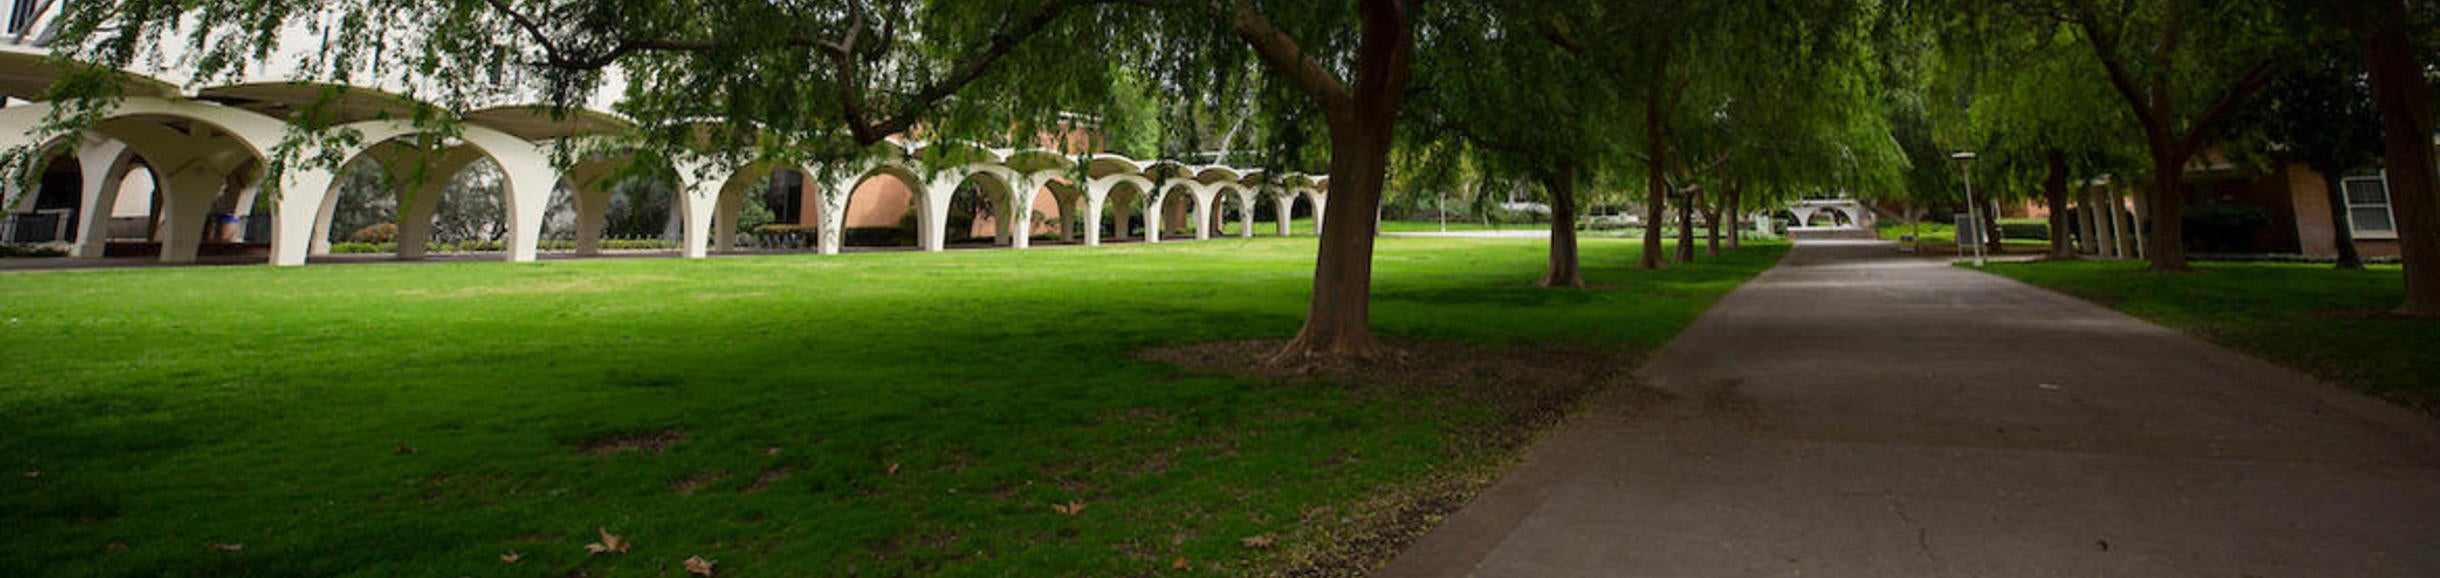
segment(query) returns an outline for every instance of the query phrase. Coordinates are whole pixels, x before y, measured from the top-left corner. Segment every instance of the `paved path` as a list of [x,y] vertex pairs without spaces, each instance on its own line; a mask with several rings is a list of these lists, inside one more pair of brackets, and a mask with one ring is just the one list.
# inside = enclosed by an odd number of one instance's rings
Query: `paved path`
[[1887,244],[1830,242],[1803,244],[1779,267],[1732,294],[1645,365],[1644,377],[1667,401],[1602,403],[1535,448],[1525,464],[1382,571],[1385,576],[1925,577],[1986,576],[2440,577],[2440,428],[2428,419],[2065,296],[1932,261],[1897,257]]

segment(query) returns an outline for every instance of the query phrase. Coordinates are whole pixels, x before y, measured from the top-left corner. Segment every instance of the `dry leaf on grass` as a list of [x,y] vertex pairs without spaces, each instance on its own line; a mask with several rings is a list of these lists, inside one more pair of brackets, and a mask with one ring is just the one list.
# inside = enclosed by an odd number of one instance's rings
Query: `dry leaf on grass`
[[38,478],[41,474],[41,470],[29,470],[22,473],[24,478]]
[[1275,539],[1269,533],[1240,539],[1241,543],[1244,547],[1258,549],[1268,549],[1274,545]]
[[586,544],[586,548],[588,552],[596,554],[607,553],[624,553],[630,551],[631,543],[616,535],[610,533],[604,528],[596,528],[602,541]]
[[1171,569],[1181,571],[1191,570],[1191,567],[1185,557],[1179,557],[1174,559],[1171,565]]
[[707,560],[699,556],[691,556],[683,562],[685,570],[689,573],[707,577],[713,576],[713,570],[717,563],[716,561]]
[[404,442],[399,442],[392,451],[396,455],[408,455],[418,453],[418,450],[412,446]]
[[245,546],[241,543],[207,543],[207,550],[211,551],[226,552],[238,552],[243,550]]
[[522,559],[522,554],[514,551],[510,551],[499,555],[499,559],[506,564],[514,564],[518,562]]
[[782,452],[782,448],[776,446],[766,447],[763,453],[767,456],[777,456]]
[[1052,504],[1051,507],[1059,513],[1071,517],[1077,515],[1088,506],[1080,501],[1072,501],[1065,504]]
[[894,477],[900,468],[900,464],[896,463],[890,463],[885,470],[885,475],[892,476]]

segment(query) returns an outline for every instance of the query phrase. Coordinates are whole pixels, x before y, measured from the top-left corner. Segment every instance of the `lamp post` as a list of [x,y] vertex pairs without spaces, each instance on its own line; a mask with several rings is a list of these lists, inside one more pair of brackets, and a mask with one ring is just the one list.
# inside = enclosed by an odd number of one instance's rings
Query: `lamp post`
[[1986,265],[1984,249],[1984,238],[1988,230],[1982,223],[1971,185],[1971,163],[1978,157],[1974,152],[1957,152],[1951,157],[1959,163],[1964,179],[1966,199],[1968,203],[1969,225],[1973,229],[1975,266],[1982,267]]

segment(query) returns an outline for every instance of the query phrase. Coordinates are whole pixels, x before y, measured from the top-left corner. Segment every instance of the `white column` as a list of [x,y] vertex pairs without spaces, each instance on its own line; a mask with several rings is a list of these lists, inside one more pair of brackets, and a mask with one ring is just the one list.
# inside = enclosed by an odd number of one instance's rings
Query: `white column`
[[1033,201],[1038,191],[1031,179],[1020,177],[1011,183],[1010,201],[1007,205],[1006,218],[1000,223],[1003,235],[1009,238],[1009,246],[1015,249],[1026,249],[1030,247],[1030,239],[1033,226]]
[[1294,197],[1290,195],[1279,195],[1273,197],[1275,204],[1275,218],[1277,222],[1277,232],[1280,237],[1293,237],[1292,220],[1292,213]]
[[79,259],[95,259],[103,256],[109,234],[112,212],[125,177],[133,169],[131,152],[126,144],[120,141],[88,136],[78,149],[78,158],[82,175],[81,206],[77,228],[78,237],[72,256]]
[[929,228],[919,232],[921,239],[920,244],[924,251],[935,252],[944,251],[949,212],[948,197],[954,193],[962,178],[954,174],[933,179],[918,193],[922,200],[918,203],[924,213],[919,220],[920,226]]
[[1213,219],[1211,211],[1214,199],[1211,194],[1196,194],[1193,199],[1195,206],[1193,217],[1195,221],[1195,239],[1199,241],[1210,239]]
[[288,172],[281,185],[274,218],[272,246],[272,264],[280,266],[300,266],[306,264],[322,216],[317,211],[324,203],[324,198],[334,194],[332,189],[336,176],[329,169],[301,167]]
[[575,254],[581,256],[596,256],[601,253],[602,237],[605,227],[610,194],[609,183],[600,183],[595,186],[576,191],[573,199],[576,212],[576,241]]
[[1088,185],[1084,212],[1075,221],[1083,224],[1084,244],[1089,247],[1096,247],[1102,244],[1101,228],[1108,190],[1106,186]]
[[[843,246],[847,204],[854,188],[859,182],[859,177],[849,177],[824,189],[819,196],[821,207],[817,215],[819,226],[817,248],[820,255],[835,255],[840,253]],[[808,170],[807,175],[820,174]]]
[[1147,232],[1144,242],[1151,243],[1161,243],[1163,208],[1166,203],[1167,194],[1148,196],[1146,207],[1143,213]]
[[681,186],[674,197],[677,205],[675,209],[680,220],[682,254],[685,258],[698,259],[708,257],[713,216],[723,183],[711,177],[714,167],[708,159],[682,159],[675,164]]
[[1255,213],[1254,192],[1235,196],[1241,206],[1240,238],[1249,239],[1254,238],[1254,224],[1253,220]]
[[198,248],[207,226],[207,215],[213,202],[218,196],[226,181],[225,176],[197,164],[167,177],[164,183],[164,198],[160,261],[164,263],[191,263],[196,260]]
[[734,252],[736,239],[740,232],[738,228],[745,195],[738,192],[724,190],[715,205],[716,212],[713,228],[712,251],[718,253]]

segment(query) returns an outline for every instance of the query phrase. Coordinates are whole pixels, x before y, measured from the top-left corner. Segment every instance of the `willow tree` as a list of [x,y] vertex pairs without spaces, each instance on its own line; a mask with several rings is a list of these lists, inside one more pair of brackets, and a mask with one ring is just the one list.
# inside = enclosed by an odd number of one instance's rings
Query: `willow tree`
[[2104,75],[2120,103],[2135,120],[2148,155],[2150,177],[2142,192],[2152,215],[2147,253],[2152,271],[2180,271],[2189,269],[2183,241],[2184,174],[2187,163],[2217,143],[2247,99],[2264,89],[2277,74],[2294,41],[2282,29],[2294,11],[2281,0],[2005,0],[2003,9],[2021,18],[2022,25],[2038,29],[2066,26],[2075,32],[2088,58]]
[[1629,121],[1629,108],[1614,84],[1616,78],[1584,63],[1562,46],[1538,40],[1541,25],[1559,17],[1560,4],[1520,4],[1503,14],[1482,13],[1441,22],[1439,41],[1427,47],[1433,60],[1466,62],[1465,66],[1438,66],[1419,75],[1409,116],[1418,129],[1402,140],[1414,151],[1466,158],[1471,166],[1485,167],[1485,176],[1512,175],[1537,185],[1551,209],[1548,265],[1538,284],[1545,287],[1584,287],[1576,230],[1581,185],[1616,169],[1625,159],[1616,127]]
[[2081,59],[2082,48],[2074,32],[2062,26],[2034,24],[2018,28],[1975,26],[1969,21],[1950,30],[1948,80],[1968,97],[1965,143],[1981,152],[1990,191],[2037,190],[2049,211],[2050,257],[2071,258],[2076,254],[2069,242],[2071,188],[2079,182],[2130,165],[2128,145],[2136,141],[2125,137],[2136,125],[2115,102],[2116,97],[2102,73]]
[[1682,194],[1691,203],[1695,176],[1716,172],[1749,145],[1735,144],[1704,150],[1683,150],[1687,136],[1710,128],[1725,106],[1777,105],[1810,97],[1798,86],[1852,72],[1834,67],[1848,61],[1843,55],[1874,10],[1874,4],[1832,0],[1678,0],[1619,4],[1581,0],[1566,5],[1565,13],[1542,20],[1543,36],[1616,79],[1624,98],[1641,109],[1633,123],[1620,128],[1634,133],[1629,155],[1639,163],[1645,179],[1646,226],[1640,266],[1654,270],[1662,266],[1662,229],[1671,195]]
[[[1088,112],[1114,100],[1111,60],[1142,68],[1220,62],[1220,75],[1234,74],[1248,58],[1269,72],[1266,80],[1298,95],[1326,136],[1331,190],[1307,323],[1278,359],[1286,362],[1313,356],[1374,358],[1386,351],[1368,327],[1373,225],[1394,135],[1428,21],[1505,9],[1514,2],[1387,0],[1323,3],[1258,0],[938,0],[778,3],[748,0],[328,0],[317,2],[112,0],[70,3],[58,43],[67,57],[120,67],[159,56],[174,42],[203,79],[229,78],[278,58],[277,42],[290,35],[326,39],[302,75],[335,83],[390,79],[416,97],[456,110],[535,96],[562,111],[580,105],[607,85],[625,84],[622,110],[646,127],[642,147],[753,146],[771,154],[821,159],[858,155],[896,134],[1008,142],[1058,124],[1062,112]],[[1157,89],[1191,91],[1195,86],[1161,84],[1180,75],[1154,76]],[[64,83],[97,94],[109,83]],[[697,128],[715,118],[710,135]]]

